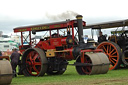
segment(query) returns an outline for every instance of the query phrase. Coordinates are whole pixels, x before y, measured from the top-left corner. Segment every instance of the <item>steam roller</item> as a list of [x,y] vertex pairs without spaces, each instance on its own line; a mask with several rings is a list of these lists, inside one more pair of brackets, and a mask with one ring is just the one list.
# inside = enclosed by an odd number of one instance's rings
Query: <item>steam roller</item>
[[10,62],[7,60],[0,60],[0,85],[9,85],[11,82],[13,77],[12,68]]
[[[21,40],[22,44],[19,46],[19,50],[23,53],[21,61],[21,69],[18,71],[24,74],[26,76],[41,76],[45,75],[45,72],[48,75],[61,75],[66,71],[67,67],[67,65],[73,65],[76,67],[76,71],[81,75],[87,75],[100,74],[104,74],[108,72],[110,63],[108,58],[109,57],[105,55],[102,49],[97,49],[96,47],[93,39],[88,39],[86,44],[84,41],[83,36],[83,26],[87,25],[85,24],[87,23],[82,20],[83,15],[77,15],[75,20],[67,20],[62,22],[50,23],[46,24],[36,25],[21,27],[14,28],[14,32],[21,32],[21,35]],[[39,40],[39,42],[33,45],[31,42],[32,42],[32,39],[31,34],[37,35],[35,34],[42,31],[49,31],[49,37],[45,37]],[[29,30],[28,38],[30,39],[24,39],[24,33],[22,33],[23,32],[28,32]],[[63,35],[60,33],[61,29],[65,29],[65,32],[67,29],[67,33],[63,33],[65,34]],[[72,60],[76,60],[74,64],[69,64],[69,62],[67,62]],[[29,45],[24,45],[23,41],[24,42],[30,42]],[[56,31],[56,33],[52,33],[52,30]],[[77,33],[75,35],[75,29]],[[77,35],[78,33],[78,37]]]

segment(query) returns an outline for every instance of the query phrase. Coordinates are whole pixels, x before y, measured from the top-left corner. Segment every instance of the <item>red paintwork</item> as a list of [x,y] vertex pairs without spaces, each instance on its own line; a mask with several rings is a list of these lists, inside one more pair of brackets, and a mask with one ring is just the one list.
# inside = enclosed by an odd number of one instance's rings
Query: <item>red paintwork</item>
[[97,49],[93,50],[89,49],[87,50],[81,50],[81,53],[86,52],[103,52],[103,50],[101,49]]
[[99,52],[103,52],[103,50],[101,49],[97,49],[93,50],[90,49],[86,50],[81,50],[82,55],[81,56],[81,62],[84,63],[85,63],[85,59],[86,61],[85,57],[85,53],[88,52],[92,52],[96,53]]
[[63,45],[67,45],[66,39],[68,38],[66,37],[59,37],[57,38],[49,38],[48,40],[40,41],[39,42],[36,47],[40,47],[45,50],[50,49],[55,49],[55,47],[62,47]]
[[65,56],[65,59],[70,60],[74,60],[74,57],[72,53],[73,52],[73,48],[70,48],[65,50],[69,50],[68,51]]
[[54,46],[59,47],[63,45],[67,45],[66,39],[68,38],[66,37],[60,37],[58,38],[51,38],[50,40],[50,44]]
[[66,44],[66,38],[68,37],[63,37],[65,38],[51,38],[45,41],[39,41],[39,43],[37,44],[38,45],[34,47],[39,47],[45,50],[51,49],[55,49],[55,47],[61,47]]
[[7,59],[5,60],[10,60],[9,56],[0,56],[0,60]]
[[49,41],[40,41],[37,45],[36,47],[39,47],[45,50],[51,49],[55,49],[55,46],[51,45],[50,45]]
[[65,37],[61,39],[61,41],[62,45],[66,45],[68,43],[66,41],[67,37]]
[[21,42],[23,48],[23,33],[21,31]]
[[[33,51],[31,51],[26,58],[26,62],[29,66],[30,67],[26,67],[26,68],[31,75],[36,76],[38,75],[41,69],[41,60],[39,56],[38,58],[39,54],[37,52]],[[33,69],[35,72],[36,73],[33,73]]]
[[52,45],[56,47],[58,47],[62,46],[61,42],[61,38],[51,38],[50,41],[50,45]]

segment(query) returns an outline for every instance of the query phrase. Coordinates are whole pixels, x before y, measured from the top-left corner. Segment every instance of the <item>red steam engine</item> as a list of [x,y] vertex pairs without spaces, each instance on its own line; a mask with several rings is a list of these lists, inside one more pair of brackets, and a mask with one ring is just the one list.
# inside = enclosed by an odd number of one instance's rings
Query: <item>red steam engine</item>
[[[82,17],[81,15],[77,15],[75,20],[68,20],[61,22],[45,24],[36,25],[23,27],[14,28],[14,32],[17,33],[17,32],[21,32],[21,45],[19,46],[19,50],[23,53],[21,61],[21,67],[20,71],[26,76],[42,76],[46,73],[49,75],[58,75],[63,74],[66,70],[68,63],[69,60],[76,60],[76,62],[72,65],[75,65],[77,72],[82,75],[87,74],[87,75],[96,74],[103,74],[108,72],[109,68],[109,62],[108,58],[103,52],[101,49],[96,49],[96,47],[94,45],[93,39],[88,39],[87,43],[84,43],[83,36],[83,26],[87,25],[86,24],[83,20],[82,22]],[[32,35],[33,33],[34,35],[37,33],[42,31],[48,31],[49,33],[49,37],[46,37],[42,39],[40,39],[38,43],[33,44]],[[60,31],[64,29],[68,29],[67,30],[66,34],[65,31],[63,36],[62,34],[61,36]],[[24,33],[24,32],[28,32],[29,34],[25,38]],[[53,29],[54,31],[55,29],[57,33],[52,34]],[[78,37],[76,36],[77,34],[78,32]],[[26,42],[27,42],[27,44],[23,44]],[[76,29],[76,35],[75,32],[74,32]]]

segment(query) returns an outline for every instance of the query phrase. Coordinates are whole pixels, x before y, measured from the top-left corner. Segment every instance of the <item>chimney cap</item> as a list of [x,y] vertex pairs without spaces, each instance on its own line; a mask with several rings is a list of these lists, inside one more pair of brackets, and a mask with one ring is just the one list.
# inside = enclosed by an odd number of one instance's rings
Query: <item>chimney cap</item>
[[84,16],[80,15],[78,15],[76,16],[77,20],[78,18],[82,18]]

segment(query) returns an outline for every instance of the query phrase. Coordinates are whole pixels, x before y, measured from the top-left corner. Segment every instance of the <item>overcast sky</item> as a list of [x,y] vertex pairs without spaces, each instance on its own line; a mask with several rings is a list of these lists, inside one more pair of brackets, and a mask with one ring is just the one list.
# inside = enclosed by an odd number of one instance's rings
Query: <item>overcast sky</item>
[[[83,15],[83,20],[84,20],[88,23],[86,24],[91,24],[95,23],[111,21],[117,20],[128,19],[128,10],[127,12],[128,6],[128,0],[0,0],[0,30],[3,31],[4,34],[8,34],[12,33],[13,35],[13,28],[20,26],[33,25],[38,24],[42,24],[46,23],[59,21],[66,20],[67,18],[71,19],[75,19],[76,14],[80,14]],[[64,13],[65,14],[67,15],[64,17],[62,17]],[[58,15],[59,17],[59,18],[57,17]]]

